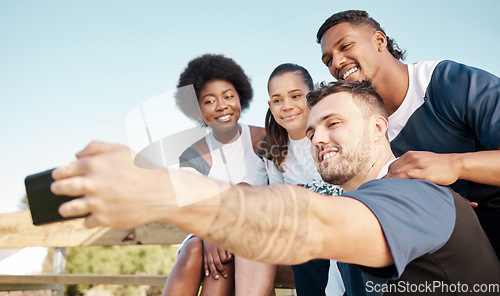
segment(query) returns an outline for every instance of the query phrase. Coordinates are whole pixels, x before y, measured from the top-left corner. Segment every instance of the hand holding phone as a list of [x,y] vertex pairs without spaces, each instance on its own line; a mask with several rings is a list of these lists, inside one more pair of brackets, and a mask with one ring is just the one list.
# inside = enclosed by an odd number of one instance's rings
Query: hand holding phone
[[71,219],[78,218],[80,217],[63,218],[59,213],[58,209],[61,204],[79,197],[72,197],[68,196],[56,195],[49,189],[54,180],[51,175],[52,169],[49,170],[28,176],[25,179],[25,184],[27,196],[33,222],[34,225],[39,225]]

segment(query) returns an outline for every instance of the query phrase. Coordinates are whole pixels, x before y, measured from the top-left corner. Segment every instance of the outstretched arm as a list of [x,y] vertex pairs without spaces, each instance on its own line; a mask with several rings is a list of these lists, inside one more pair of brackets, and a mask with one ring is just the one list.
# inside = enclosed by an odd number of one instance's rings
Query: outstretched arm
[[413,178],[424,179],[440,185],[449,185],[460,179],[462,179],[484,184],[500,186],[500,150],[493,151],[485,151],[466,153],[444,154],[440,154],[422,151],[408,151],[390,165],[388,174],[384,178]]
[[346,262],[378,267],[389,265],[393,262],[381,228],[372,212],[363,203],[346,197],[328,198],[301,187],[288,185],[277,185],[257,188],[236,186],[221,194],[221,203],[211,231],[206,234],[207,238],[249,259],[278,264],[297,264],[316,258],[330,258]]
[[[166,221],[248,259],[277,264],[294,264],[307,261],[313,258],[328,258],[375,267],[392,265],[392,258],[379,223],[371,211],[360,202],[347,197],[327,198],[298,186],[282,185],[263,187],[235,186],[228,189],[227,185],[204,177],[177,170],[146,170],[135,167],[132,163],[129,150],[122,146],[102,143],[93,143],[78,155],[79,160],[55,170],[53,175],[56,180],[52,186],[53,193],[84,197],[69,202],[61,206],[60,211],[63,216],[76,216],[89,213],[84,223],[89,227],[104,226],[127,228],[153,221]],[[176,196],[195,201],[195,197],[206,196],[203,200],[181,207],[177,207]]]

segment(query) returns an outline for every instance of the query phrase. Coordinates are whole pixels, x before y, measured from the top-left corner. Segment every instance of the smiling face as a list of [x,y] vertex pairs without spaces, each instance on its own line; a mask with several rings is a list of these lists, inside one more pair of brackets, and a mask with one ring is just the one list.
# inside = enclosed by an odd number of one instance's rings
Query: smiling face
[[305,83],[301,74],[297,72],[290,72],[274,77],[269,81],[268,91],[270,96],[269,107],[274,118],[279,125],[286,129],[290,137],[295,140],[302,139],[305,135],[305,131],[307,127],[307,122],[309,114],[309,110],[306,99],[306,95],[310,90]]
[[328,29],[324,34],[321,39],[322,61],[328,68],[333,77],[339,80],[353,80],[357,81],[368,80],[374,80],[376,75],[383,66],[383,61],[381,53],[386,49],[386,37],[382,32],[376,31],[372,28],[363,26],[353,26],[347,22],[343,22]]
[[209,81],[204,85],[199,94],[199,104],[202,116],[205,123],[212,128],[214,132],[228,132],[239,129],[237,123],[241,113],[241,106],[239,96],[233,84],[225,80],[219,80],[215,79]]
[[308,123],[307,136],[311,141],[312,145],[312,155],[318,170],[324,180],[333,184],[342,185],[361,173],[366,169],[370,159],[371,151],[371,147],[366,119],[364,115],[353,101],[351,94],[344,92],[330,94],[324,98],[313,106],[311,110]]

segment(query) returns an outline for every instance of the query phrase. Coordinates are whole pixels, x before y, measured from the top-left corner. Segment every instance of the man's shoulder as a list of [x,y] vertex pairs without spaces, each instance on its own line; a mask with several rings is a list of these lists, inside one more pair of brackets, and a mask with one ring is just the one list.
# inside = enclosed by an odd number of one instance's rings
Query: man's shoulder
[[498,85],[499,77],[482,69],[454,61],[450,60],[440,60],[436,65],[434,71],[433,69],[432,82],[439,86],[444,86],[449,83],[453,83],[453,88],[440,87],[452,91],[460,90],[460,89],[472,87],[471,82],[478,80],[484,83],[491,83],[492,81]]
[[449,60],[443,60],[436,65],[426,91],[426,99],[433,107],[434,111],[441,118],[448,120],[453,125],[464,125],[467,121],[469,125],[473,125],[474,119],[470,116],[475,116],[476,112],[481,117],[486,117],[490,109],[486,104],[496,104],[500,90],[500,78],[484,70]]
[[420,71],[431,72],[432,72],[435,67],[439,64],[443,62],[445,62],[448,60],[429,60],[425,61],[419,61],[408,65]]
[[401,194],[400,188],[420,190],[429,190],[438,192],[443,194],[450,195],[447,187],[439,185],[423,179],[414,179],[392,178],[382,178],[368,181],[363,184],[355,191],[376,190],[382,190],[399,191]]
[[408,264],[415,259],[423,255],[432,253],[440,249],[448,240],[455,226],[456,210],[452,193],[446,188],[421,179],[409,179],[389,178],[387,179],[378,179],[367,182],[355,190],[343,193],[343,195],[353,198],[363,203],[374,214],[383,230],[394,260],[394,267],[389,269],[372,268],[362,267],[363,270],[374,276],[393,280],[399,278]]
[[345,192],[342,195],[354,198],[362,202],[373,211],[377,211],[378,208],[393,208],[405,215],[405,212],[414,212],[415,207],[420,211],[434,212],[435,211],[450,211],[450,213],[455,211],[454,207],[453,196],[447,187],[438,185],[422,179],[412,179],[389,178],[385,179],[377,179],[366,182],[356,190]]

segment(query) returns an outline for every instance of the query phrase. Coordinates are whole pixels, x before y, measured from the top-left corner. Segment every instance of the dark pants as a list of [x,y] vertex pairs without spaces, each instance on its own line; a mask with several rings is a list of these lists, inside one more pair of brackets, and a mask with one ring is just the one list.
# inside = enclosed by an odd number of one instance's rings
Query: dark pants
[[292,266],[293,271],[295,280],[296,290],[298,296],[325,296],[325,289],[328,281],[328,277],[330,264],[329,260],[320,259],[316,259],[299,265]]
[[479,222],[480,220],[481,225],[489,239],[500,261],[500,210],[493,211],[494,212],[484,216],[479,217]]

